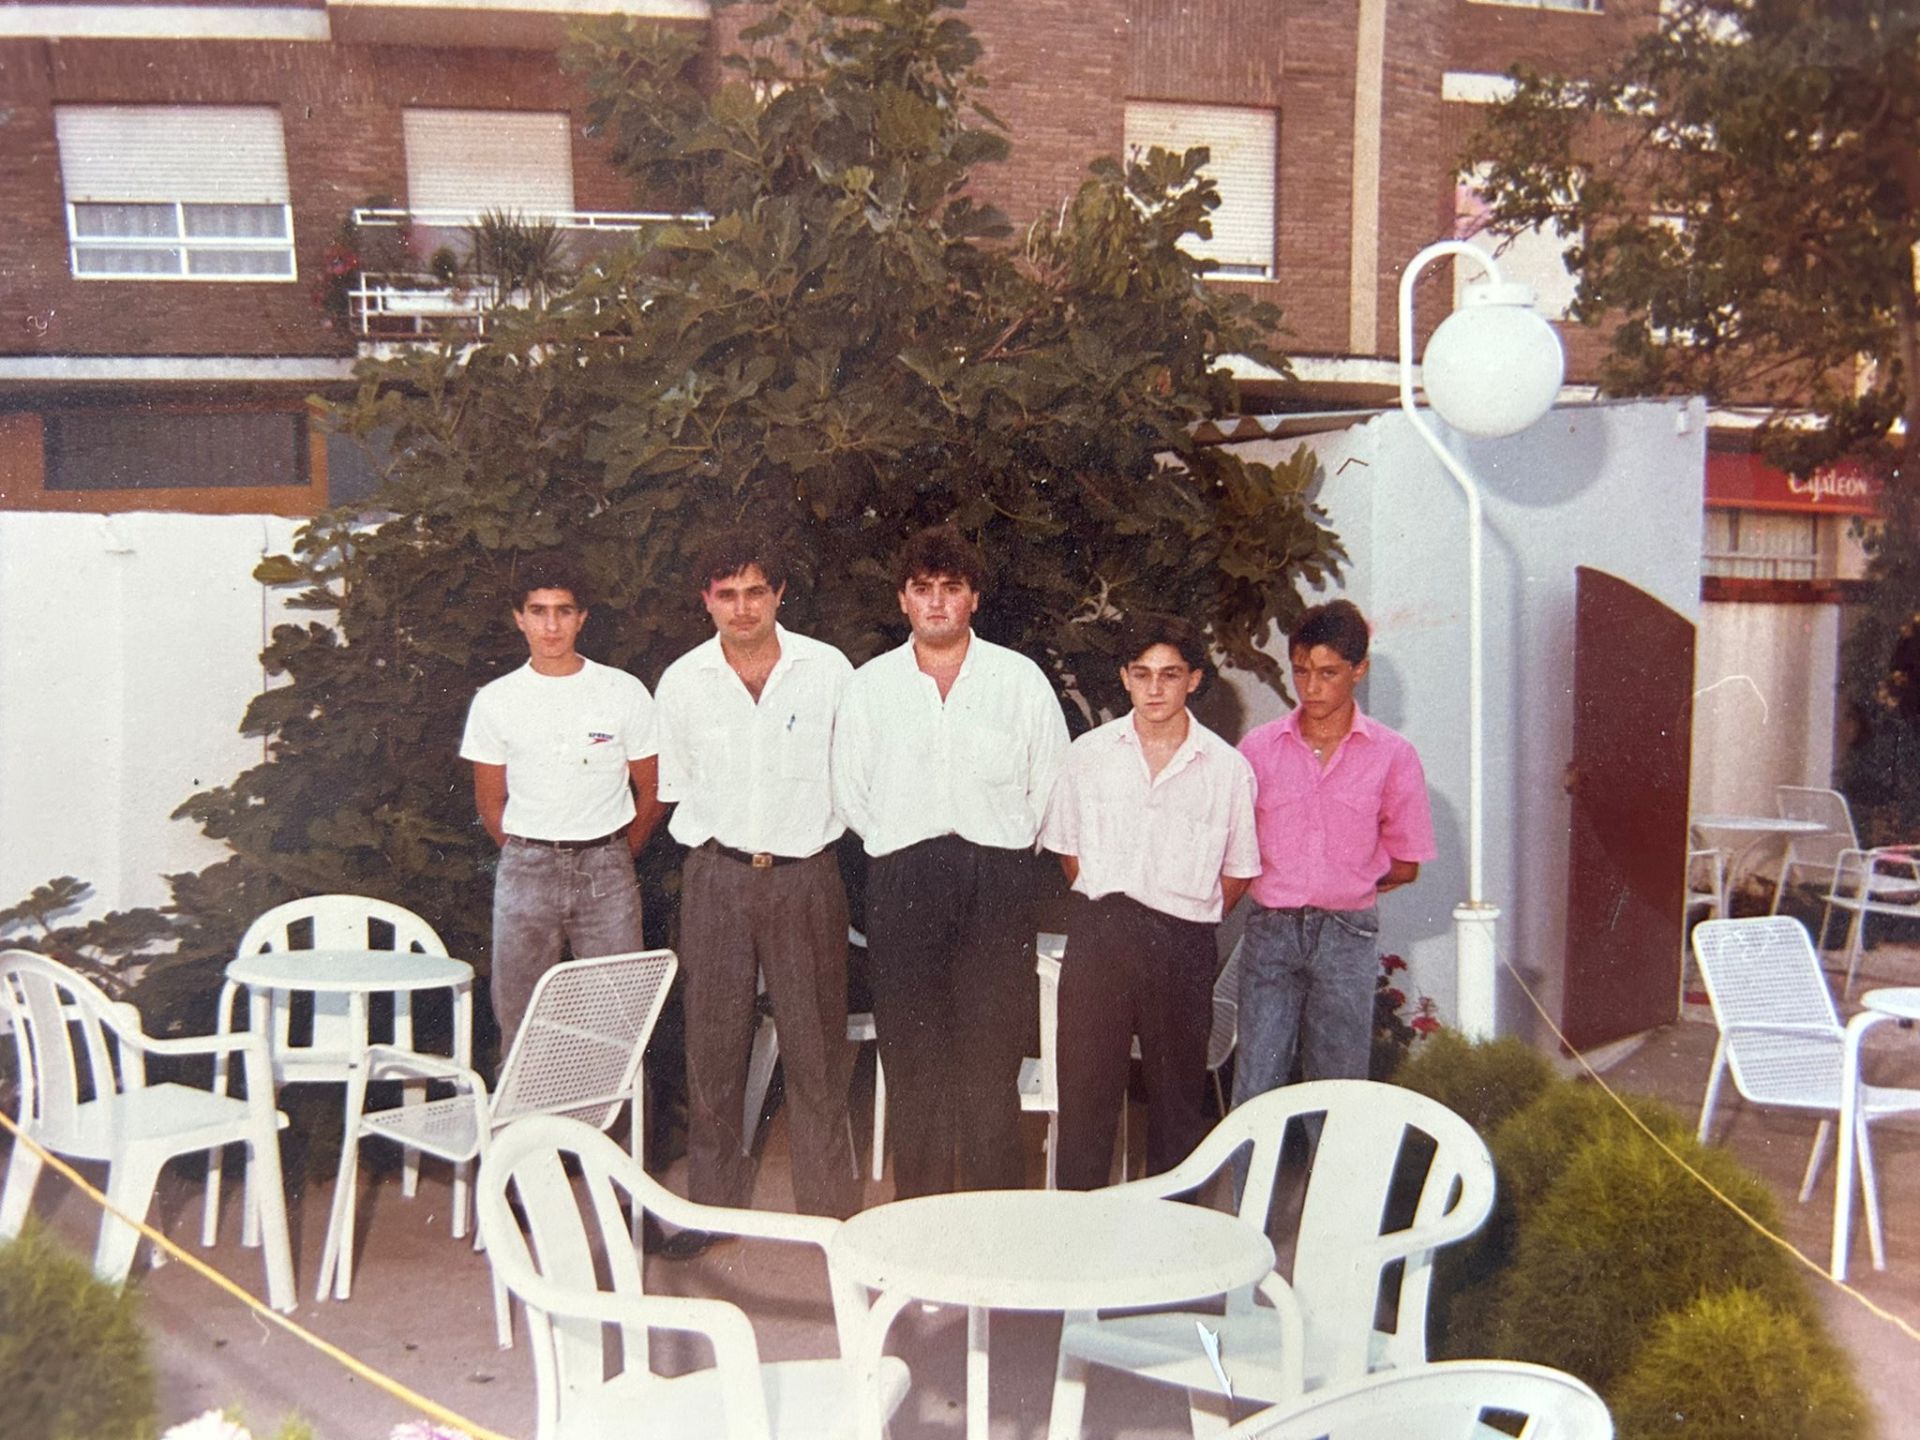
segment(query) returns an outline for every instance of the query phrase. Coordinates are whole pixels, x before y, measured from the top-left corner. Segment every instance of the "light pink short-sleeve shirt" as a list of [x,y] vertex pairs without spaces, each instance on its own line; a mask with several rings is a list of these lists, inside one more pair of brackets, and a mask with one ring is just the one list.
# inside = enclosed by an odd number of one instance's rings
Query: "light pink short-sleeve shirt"
[[1315,907],[1332,910],[1362,910],[1376,903],[1378,883],[1394,860],[1418,862],[1433,859],[1436,853],[1425,775],[1413,745],[1392,729],[1363,715],[1356,706],[1352,727],[1323,768],[1299,735],[1299,710],[1246,734],[1239,751],[1251,763],[1257,783],[1256,822],[1263,870],[1249,890],[1254,901],[1269,908]]

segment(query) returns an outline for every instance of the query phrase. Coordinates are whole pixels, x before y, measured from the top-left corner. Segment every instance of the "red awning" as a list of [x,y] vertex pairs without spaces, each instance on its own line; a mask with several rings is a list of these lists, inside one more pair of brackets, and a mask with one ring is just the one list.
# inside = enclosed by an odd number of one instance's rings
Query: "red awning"
[[1844,459],[1822,467],[1806,478],[1794,478],[1753,453],[1710,451],[1706,460],[1706,503],[1709,507],[1822,513],[1876,517],[1884,477],[1867,462]]

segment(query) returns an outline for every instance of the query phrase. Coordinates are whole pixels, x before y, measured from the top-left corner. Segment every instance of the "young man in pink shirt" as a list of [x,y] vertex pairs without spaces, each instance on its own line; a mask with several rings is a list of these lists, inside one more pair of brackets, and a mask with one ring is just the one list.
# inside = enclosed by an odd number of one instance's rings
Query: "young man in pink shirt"
[[1377,956],[1377,895],[1415,880],[1421,862],[1436,855],[1423,769],[1410,741],[1361,712],[1353,692],[1368,670],[1369,628],[1360,611],[1350,601],[1337,600],[1309,609],[1288,638],[1297,707],[1286,717],[1251,731],[1239,745],[1257,780],[1256,825],[1262,862],[1242,947],[1234,1104],[1288,1082],[1298,1050],[1306,1080],[1368,1076]]

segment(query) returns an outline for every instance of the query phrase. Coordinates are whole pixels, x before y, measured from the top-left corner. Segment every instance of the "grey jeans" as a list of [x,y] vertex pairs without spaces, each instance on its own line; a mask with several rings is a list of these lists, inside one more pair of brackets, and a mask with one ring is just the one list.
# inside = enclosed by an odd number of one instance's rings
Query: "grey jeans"
[[1368,1078],[1377,963],[1377,909],[1332,911],[1309,907],[1274,909],[1254,905],[1242,940],[1234,1105],[1288,1082],[1298,1050],[1306,1079]]
[[508,1053],[540,976],[562,960],[563,942],[577,959],[643,950],[642,907],[632,859],[623,836],[592,849],[562,850],[533,844],[510,836],[499,855],[494,896],[490,996],[501,1034],[502,1058]]

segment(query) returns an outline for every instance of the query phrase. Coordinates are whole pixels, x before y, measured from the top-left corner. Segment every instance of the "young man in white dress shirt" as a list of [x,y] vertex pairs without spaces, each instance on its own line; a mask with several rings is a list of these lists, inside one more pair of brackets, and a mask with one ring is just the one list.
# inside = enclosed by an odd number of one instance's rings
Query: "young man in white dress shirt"
[[871,861],[867,886],[869,961],[878,1039],[888,1087],[897,1197],[903,1198],[964,1188],[1017,1188],[1026,1182],[1019,1138],[1018,1069],[1035,1035],[1033,948],[1034,840],[1068,742],[1062,711],[1052,686],[1032,660],[975,636],[971,627],[985,580],[984,564],[974,547],[951,526],[914,535],[895,559],[897,599],[913,630],[907,644],[878,656],[854,673],[835,732],[833,782],[840,813],[861,836]]
[[481,687],[471,706],[459,755],[472,763],[476,805],[483,824],[500,850],[494,896],[490,992],[504,1054],[514,1040],[537,980],[562,958],[563,943],[582,958],[643,949],[641,900],[632,863],[663,813],[657,802],[653,700],[637,677],[578,655],[575,645],[588,617],[587,596],[575,567],[562,556],[541,555],[522,561],[517,575],[512,619],[529,646],[529,663]]
[[[860,1196],[846,1123],[854,1049],[847,1040],[847,903],[832,844],[846,829],[833,808],[829,771],[835,716],[853,667],[837,649],[777,624],[788,573],[783,559],[766,541],[742,532],[711,546],[700,562],[701,600],[717,633],[668,667],[658,685],[661,799],[677,803],[668,829],[689,851],[682,870],[680,955],[686,987],[690,1195],[701,1203],[744,1207],[751,1202],[755,1162],[744,1151],[743,1104],[759,974],[763,972],[780,1038],[796,1204],[800,1211],[843,1218],[858,1209]],[[665,1254],[694,1253],[709,1237],[684,1230],[664,1242]]]
[[1119,1111],[1127,1092],[1132,1037],[1138,1035],[1149,1104],[1147,1172],[1159,1174],[1185,1157],[1210,1128],[1204,1102],[1212,988],[1218,960],[1214,931],[1261,870],[1252,767],[1231,745],[1195,720],[1185,706],[1206,677],[1207,650],[1199,630],[1175,616],[1139,615],[1123,630],[1121,680],[1132,702],[1132,711],[1076,740],[1048,808],[1040,843],[1056,854],[1073,891],[1059,998],[1058,1063],[1060,1118],[1057,1182],[1062,1189],[1094,1189],[1108,1183]]

